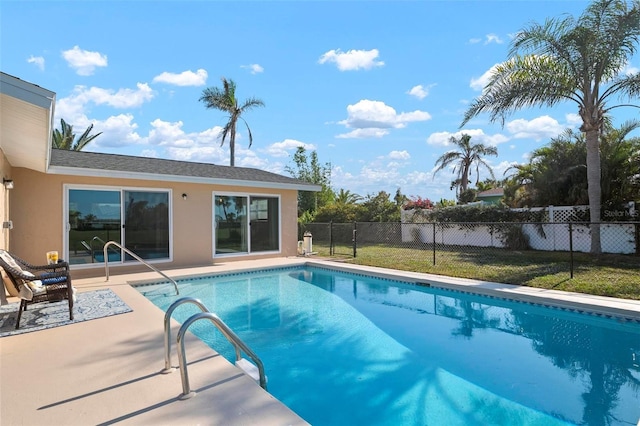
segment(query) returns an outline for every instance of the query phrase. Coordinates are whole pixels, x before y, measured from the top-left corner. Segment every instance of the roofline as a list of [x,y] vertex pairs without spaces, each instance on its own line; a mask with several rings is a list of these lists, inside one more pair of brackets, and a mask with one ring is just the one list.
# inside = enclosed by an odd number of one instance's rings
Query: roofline
[[178,182],[217,185],[240,186],[273,189],[282,189],[304,191],[321,191],[322,186],[314,184],[293,184],[233,179],[213,178],[190,176],[161,174],[107,170],[60,166],[50,166],[47,172],[48,174],[114,178],[114,173],[117,173],[117,179],[129,179]]
[[28,167],[41,172],[46,172],[50,164],[51,159],[50,154],[52,143],[52,137],[54,126],[54,115],[56,99],[56,93],[42,87],[1,71],[0,72],[0,94],[9,96],[24,102],[44,109],[48,111],[48,125],[43,167]]
[[2,93],[43,108],[51,108],[55,101],[55,92],[49,90],[25,81],[4,72],[0,72],[0,77],[2,84]]

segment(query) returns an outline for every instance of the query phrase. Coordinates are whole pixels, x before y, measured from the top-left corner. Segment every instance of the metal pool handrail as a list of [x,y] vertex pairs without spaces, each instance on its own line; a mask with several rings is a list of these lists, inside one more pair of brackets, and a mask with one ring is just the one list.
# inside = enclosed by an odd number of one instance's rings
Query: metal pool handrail
[[[161,372],[164,374],[173,372],[173,368],[171,364],[171,333],[170,320],[175,309],[182,304],[189,303],[193,304],[199,307],[202,312],[209,312],[205,305],[197,298],[189,297],[184,297],[172,303],[165,313],[164,320],[164,331],[165,367]],[[239,355],[238,349],[236,347],[236,359]]]
[[252,360],[258,369],[259,377],[259,384],[263,389],[267,390],[266,378],[262,361],[216,314],[209,312],[205,305],[197,298],[188,297],[184,297],[172,303],[165,313],[164,322],[165,366],[161,373],[168,373],[173,371],[170,358],[170,322],[173,311],[179,306],[186,303],[190,303],[199,307],[203,312],[192,315],[189,319],[183,323],[179,330],[177,338],[179,365],[183,389],[183,393],[180,399],[188,399],[194,396],[196,393],[190,389],[184,343],[184,335],[190,326],[195,322],[204,319],[210,320],[229,342],[234,346],[236,355],[236,362],[242,359],[241,351],[247,354]]
[[107,251],[109,246],[114,245],[116,246],[140,262],[161,275],[168,280],[173,284],[176,291],[176,295],[179,295],[179,290],[176,281],[171,278],[164,273],[159,270],[151,265],[130,250],[124,247],[117,242],[113,241],[108,241],[104,246],[103,250],[104,254],[105,268],[106,281],[110,281],[109,280],[108,252]]

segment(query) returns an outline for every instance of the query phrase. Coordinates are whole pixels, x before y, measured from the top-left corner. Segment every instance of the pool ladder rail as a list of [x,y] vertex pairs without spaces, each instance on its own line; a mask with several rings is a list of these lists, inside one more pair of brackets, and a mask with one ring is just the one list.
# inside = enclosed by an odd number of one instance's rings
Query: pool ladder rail
[[[171,335],[170,322],[172,314],[178,306],[188,303],[198,306],[202,312],[194,314],[181,325],[177,337],[177,347],[183,392],[180,399],[184,400],[195,396],[196,392],[191,390],[188,375],[184,341],[184,336],[189,327],[195,322],[204,319],[210,321],[234,347],[236,356],[235,366],[259,384],[263,389],[267,390],[267,382],[262,361],[216,314],[210,312],[199,299],[191,297],[184,297],[172,303],[165,313],[164,322],[164,332],[165,366],[161,373],[167,374],[176,370],[171,365]],[[242,357],[242,351],[252,359],[253,363]]]
[[[109,281],[109,269],[108,252],[108,248],[112,245],[114,245],[138,261],[159,274],[172,283],[176,292],[176,295],[179,295],[179,290],[177,282],[161,271],[150,264],[134,253],[130,250],[123,246],[119,243],[114,241],[110,241],[105,243],[103,249],[104,256],[105,270],[106,281]],[[96,239],[103,241],[98,237],[94,237],[91,242]]]

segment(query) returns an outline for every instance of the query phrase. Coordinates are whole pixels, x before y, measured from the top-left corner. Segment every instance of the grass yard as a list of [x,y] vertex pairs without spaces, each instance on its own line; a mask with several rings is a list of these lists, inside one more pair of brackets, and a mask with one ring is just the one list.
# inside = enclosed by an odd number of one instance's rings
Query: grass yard
[[[452,248],[437,248],[435,266],[433,262],[433,248],[425,246],[423,250],[415,247],[403,247],[380,245],[368,245],[357,248],[357,257],[353,259],[353,247],[344,245],[335,247],[334,258],[339,258],[348,263],[427,273],[543,288],[630,299],[640,300],[640,256],[632,255],[612,255],[606,254],[596,257],[586,253],[573,253],[574,272],[573,279],[570,274],[570,254],[566,252],[519,251],[494,248],[462,247]],[[314,249],[320,256],[329,256],[329,247],[315,244]]]

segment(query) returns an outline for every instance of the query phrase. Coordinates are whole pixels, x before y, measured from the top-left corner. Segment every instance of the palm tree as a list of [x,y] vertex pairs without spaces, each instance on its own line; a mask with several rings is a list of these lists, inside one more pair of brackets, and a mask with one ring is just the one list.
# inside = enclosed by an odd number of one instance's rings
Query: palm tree
[[348,204],[355,204],[363,199],[360,195],[353,193],[349,190],[340,189],[338,193],[336,194],[335,199],[335,203],[347,205]]
[[211,108],[220,110],[229,114],[228,121],[222,131],[222,138],[221,145],[223,145],[228,134],[229,135],[230,157],[230,166],[235,166],[235,146],[236,126],[238,119],[242,119],[246,125],[249,137],[249,148],[252,143],[252,133],[247,123],[241,115],[247,111],[255,107],[264,106],[264,102],[256,98],[250,98],[244,101],[240,107],[236,95],[236,85],[233,80],[222,77],[223,88],[211,87],[204,90],[200,100],[205,103],[207,108]]
[[480,166],[484,166],[489,172],[492,178],[495,178],[492,169],[484,160],[483,156],[490,155],[497,156],[497,148],[480,144],[470,145],[471,136],[467,134],[462,134],[458,140],[453,135],[450,139],[450,142],[458,147],[458,150],[452,150],[447,152],[438,158],[436,162],[437,169],[434,172],[434,177],[437,172],[455,163],[453,172],[457,174],[457,178],[452,184],[458,188],[457,195],[464,193],[468,188],[470,174],[472,166],[476,164],[476,180],[479,181],[479,170]]
[[491,122],[501,119],[503,124],[507,115],[521,108],[542,105],[552,107],[565,100],[576,102],[582,121],[581,131],[586,134],[587,154],[587,176],[591,227],[591,252],[598,255],[601,251],[600,235],[601,181],[599,138],[606,115],[615,107],[639,105],[623,105],[607,106],[608,101],[614,96],[631,98],[640,96],[640,72],[623,75],[621,71],[636,51],[640,35],[640,0],[632,0],[630,7],[624,0],[596,0],[585,11],[577,21],[572,16],[559,19],[549,19],[543,24],[534,23],[517,34],[512,42],[508,60],[496,67],[481,96],[474,100],[465,114],[461,126],[482,112],[489,112]]
[[77,140],[73,130],[73,126],[66,123],[64,119],[61,119],[61,129],[54,129],[52,141],[54,148],[67,150],[80,151],[90,142],[103,133],[101,132],[94,135],[89,135],[93,128],[93,124],[91,124]]

